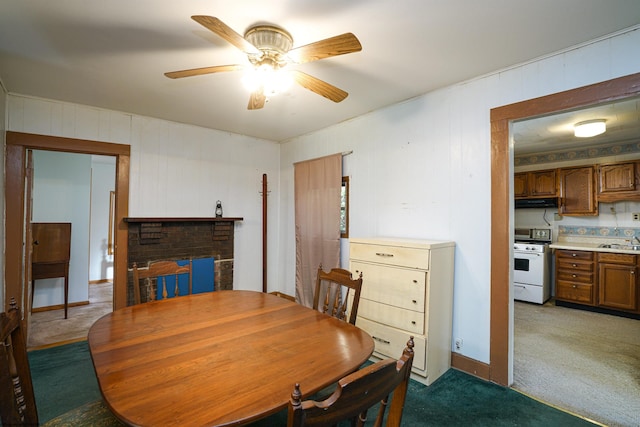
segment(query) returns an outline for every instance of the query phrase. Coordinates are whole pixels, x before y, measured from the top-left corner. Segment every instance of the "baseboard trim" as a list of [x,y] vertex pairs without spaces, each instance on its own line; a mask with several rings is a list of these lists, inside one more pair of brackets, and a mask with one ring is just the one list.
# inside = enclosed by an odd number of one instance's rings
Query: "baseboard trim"
[[[64,309],[64,304],[57,304],[59,305],[44,306],[42,307],[32,308],[31,312],[33,313],[51,311],[55,310]],[[87,301],[82,301],[70,303],[69,302],[68,307],[73,307],[78,306],[87,305],[91,302]]]
[[465,356],[455,352],[451,352],[451,367],[478,377],[485,380],[490,381],[490,366],[487,364]]

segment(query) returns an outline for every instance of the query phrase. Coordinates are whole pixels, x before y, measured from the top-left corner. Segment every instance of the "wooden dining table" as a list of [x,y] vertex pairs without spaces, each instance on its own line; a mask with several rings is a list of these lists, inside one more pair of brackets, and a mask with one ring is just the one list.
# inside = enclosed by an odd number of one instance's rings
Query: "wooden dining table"
[[373,354],[374,342],[367,333],[353,325],[277,296],[261,292],[234,290],[184,296],[127,307],[107,314],[94,323],[88,334],[88,342],[100,390],[106,404],[117,418],[128,425],[143,426],[228,426],[244,425],[275,413],[287,407],[295,383],[300,383],[304,398],[319,391],[360,367]]

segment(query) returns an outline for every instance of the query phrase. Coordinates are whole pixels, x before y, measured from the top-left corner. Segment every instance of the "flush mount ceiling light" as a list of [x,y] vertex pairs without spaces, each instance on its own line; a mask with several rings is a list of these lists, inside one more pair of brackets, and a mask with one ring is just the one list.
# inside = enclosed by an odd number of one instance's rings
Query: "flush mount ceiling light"
[[590,120],[577,123],[574,126],[574,135],[577,137],[591,137],[602,134],[606,131],[606,121],[603,119],[597,119],[595,120]]

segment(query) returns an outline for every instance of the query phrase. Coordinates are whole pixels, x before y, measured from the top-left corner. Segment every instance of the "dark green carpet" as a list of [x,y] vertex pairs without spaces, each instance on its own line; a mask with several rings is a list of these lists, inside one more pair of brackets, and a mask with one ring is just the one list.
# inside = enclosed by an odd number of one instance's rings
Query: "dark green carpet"
[[[487,382],[456,370],[451,369],[429,387],[411,380],[403,417],[403,426],[564,426],[568,427],[589,426],[594,427],[591,423],[533,400],[511,389]],[[43,423],[78,407],[101,399],[86,341],[30,352],[29,356],[40,420]],[[269,427],[286,425],[286,410],[254,424],[253,427]]]
[[76,343],[40,350],[30,351],[28,354],[39,418],[40,422],[43,423],[81,405],[101,399],[101,398],[90,355],[87,341],[81,341]]

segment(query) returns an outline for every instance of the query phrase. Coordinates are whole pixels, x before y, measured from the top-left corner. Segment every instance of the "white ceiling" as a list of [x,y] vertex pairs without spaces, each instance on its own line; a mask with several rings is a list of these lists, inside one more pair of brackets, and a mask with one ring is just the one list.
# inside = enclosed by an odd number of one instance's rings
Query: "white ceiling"
[[[514,142],[514,153],[518,156],[545,153],[561,152],[578,149],[585,149],[597,146],[601,147],[628,142],[640,143],[640,98],[630,98],[624,100],[540,117],[533,118],[513,123],[512,131]],[[604,118],[607,129],[605,133],[591,138],[578,138],[574,136],[574,125],[580,122]]]
[[[314,131],[427,92],[558,51],[640,24],[640,4],[638,0],[317,0],[188,0],[171,2],[152,0],[64,0],[0,0],[0,81],[9,93],[56,99],[191,124],[278,141]],[[170,80],[163,72],[208,66],[243,63],[247,56],[190,18],[193,14],[216,16],[240,34],[257,22],[281,25],[293,35],[295,47],[347,32],[355,33],[364,48],[360,52],[299,65],[295,68],[324,80],[350,93],[339,105],[297,85],[270,100],[263,109],[247,111],[248,94],[241,84],[241,73],[232,72]]]

